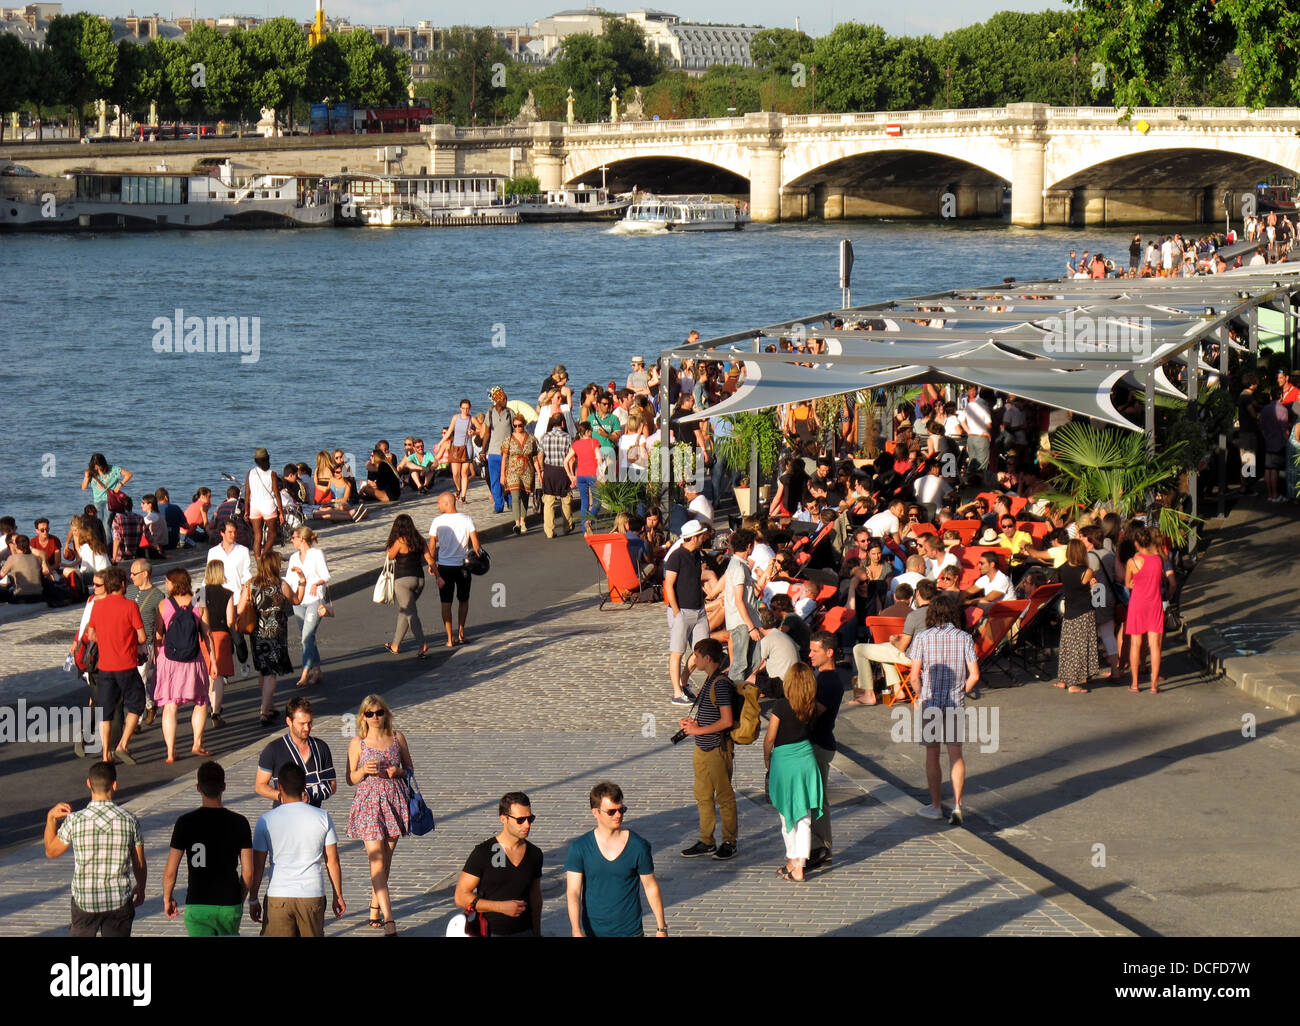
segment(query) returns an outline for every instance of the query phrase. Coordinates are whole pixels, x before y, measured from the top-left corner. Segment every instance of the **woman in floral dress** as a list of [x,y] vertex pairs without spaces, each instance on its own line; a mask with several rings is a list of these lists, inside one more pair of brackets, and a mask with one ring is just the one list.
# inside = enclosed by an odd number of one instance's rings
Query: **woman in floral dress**
[[414,770],[404,734],[394,730],[391,711],[380,696],[371,694],[362,701],[357,718],[357,735],[349,741],[347,781],[356,788],[347,826],[347,835],[363,840],[369,861],[372,883],[369,926],[383,927],[385,936],[396,936],[396,925],[392,915],[388,881],[397,839],[409,833],[409,790],[405,780]]
[[277,675],[292,673],[288,641],[288,623],[292,615],[292,605],[302,603],[307,579],[299,567],[292,583],[281,579],[281,557],[271,548],[257,562],[257,572],[250,582],[244,586],[238,605],[240,614],[252,602],[257,615],[257,622],[252,638],[253,662],[259,674],[262,694],[260,723],[264,728],[274,723],[275,710],[272,705]]
[[535,438],[526,432],[526,423],[521,415],[515,414],[513,420],[513,432],[502,446],[501,483],[502,491],[510,497],[515,518],[514,534],[527,534],[526,519],[529,495],[533,492],[536,480],[540,473],[541,451]]

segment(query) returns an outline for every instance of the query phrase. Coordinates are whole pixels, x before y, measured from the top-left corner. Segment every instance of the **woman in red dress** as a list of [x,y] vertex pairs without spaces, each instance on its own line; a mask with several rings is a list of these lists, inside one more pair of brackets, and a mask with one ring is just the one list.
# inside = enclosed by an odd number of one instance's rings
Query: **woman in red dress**
[[1125,585],[1131,592],[1125,622],[1125,632],[1130,639],[1131,692],[1140,692],[1139,677],[1144,636],[1150,648],[1150,693],[1157,695],[1164,624],[1164,613],[1161,590],[1163,575],[1162,556],[1148,528],[1140,527],[1131,536],[1138,550],[1125,564]]

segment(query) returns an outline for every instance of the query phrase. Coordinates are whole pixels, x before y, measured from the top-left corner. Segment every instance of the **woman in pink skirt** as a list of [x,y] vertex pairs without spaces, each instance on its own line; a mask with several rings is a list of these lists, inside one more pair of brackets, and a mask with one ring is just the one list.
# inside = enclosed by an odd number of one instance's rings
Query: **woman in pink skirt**
[[1145,636],[1150,648],[1150,693],[1157,694],[1164,627],[1164,613],[1161,589],[1163,577],[1162,555],[1159,551],[1148,528],[1140,527],[1133,532],[1132,539],[1138,551],[1127,561],[1125,572],[1125,585],[1131,592],[1125,622],[1125,632],[1130,639],[1131,692],[1140,692],[1139,680],[1142,652],[1142,641]]
[[369,926],[383,927],[385,936],[396,936],[396,925],[392,915],[388,881],[397,839],[409,833],[409,791],[405,780],[414,769],[404,735],[394,730],[391,711],[380,696],[371,694],[362,701],[357,718],[357,735],[349,741],[347,781],[356,788],[347,828],[348,835],[363,840],[369,860],[372,883]]
[[162,726],[168,763],[175,762],[175,744],[179,704],[195,704],[191,720],[193,735],[192,754],[209,756],[202,743],[207,720],[209,674],[215,676],[217,672],[206,611],[195,604],[189,572],[179,568],[167,572],[165,579],[166,596],[160,605],[156,626],[157,654],[154,696],[155,705],[163,709]]

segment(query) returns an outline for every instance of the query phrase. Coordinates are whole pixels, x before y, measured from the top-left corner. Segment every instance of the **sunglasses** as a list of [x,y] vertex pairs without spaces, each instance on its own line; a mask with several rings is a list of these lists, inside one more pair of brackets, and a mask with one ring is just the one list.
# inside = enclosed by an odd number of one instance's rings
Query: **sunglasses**
[[513,426],[518,427],[522,427],[526,426],[524,421],[515,421]]
[[629,811],[627,806],[625,805],[612,809],[604,809],[598,810],[606,815],[611,816],[620,815],[624,815]]
[[386,712],[383,710],[377,710],[373,709],[367,711],[363,714],[365,718],[380,718],[386,716]]
[[105,584],[102,582],[93,582],[92,586],[96,589],[100,589],[105,588]]
[[516,817],[507,815],[505,818],[509,820],[513,820],[516,824],[521,825],[525,823],[532,824],[537,818],[535,814],[529,814],[531,815]]

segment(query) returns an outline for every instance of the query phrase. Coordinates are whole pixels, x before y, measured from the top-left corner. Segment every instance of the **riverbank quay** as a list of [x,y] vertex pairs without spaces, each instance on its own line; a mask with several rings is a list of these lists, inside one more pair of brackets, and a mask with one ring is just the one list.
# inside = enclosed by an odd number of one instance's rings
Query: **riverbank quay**
[[[415,646],[409,634],[398,658],[381,653],[380,643],[391,640],[396,606],[375,606],[370,592],[382,566],[384,545],[396,514],[410,514],[423,535],[437,512],[437,494],[406,498],[394,504],[368,506],[368,517],[357,524],[312,522],[333,577],[329,588],[334,602],[358,596],[348,608],[373,607],[377,618],[362,631],[353,615],[341,613],[324,621],[318,635],[327,680],[319,689],[330,693],[346,682],[359,657],[368,663],[377,651],[404,672],[407,663],[414,665]],[[55,609],[44,606],[0,606],[10,617],[0,622],[0,706],[16,710],[19,703],[48,710],[82,707],[89,693],[80,677],[62,670],[84,608],[80,603]],[[39,827],[46,810],[65,793],[80,794],[88,762],[75,758],[69,743],[0,743],[0,852],[8,849]],[[258,684],[255,676],[235,679],[224,701],[225,728],[208,727],[204,745],[218,757],[266,734],[258,723]],[[195,770],[184,762],[166,765],[158,721],[133,739],[132,749],[142,761],[138,767],[123,767],[118,793],[128,797]],[[471,501],[461,508],[474,518],[482,544],[491,551],[511,535],[512,515],[492,513],[490,493],[481,481],[470,488]],[[445,653],[436,588],[428,577],[419,607],[431,652],[433,666]],[[153,580],[160,588],[165,571],[180,565],[201,583],[207,548],[153,565]],[[471,626],[490,609],[490,586],[502,569],[477,580],[472,599]],[[295,689],[292,677],[280,680],[275,703],[281,710]],[[291,624],[289,634],[294,667],[301,666],[297,629]],[[183,712],[178,748],[188,752],[188,713]],[[287,559],[289,547],[279,549]]]
[[1221,674],[1245,695],[1270,708],[1294,716],[1300,713],[1300,596],[1296,584],[1300,570],[1300,534],[1293,505],[1268,504],[1263,496],[1242,496],[1225,519],[1213,522],[1210,543],[1184,587],[1182,601],[1184,634],[1193,651],[1211,673]]
[[[332,640],[322,637],[327,679],[313,733],[329,742],[340,767],[347,747],[344,716],[355,714],[357,702],[334,696],[327,682],[349,672],[355,687],[381,691],[408,740],[423,792],[439,823],[433,834],[399,842],[391,882],[397,927],[404,935],[441,936],[450,915],[454,882],[471,847],[500,829],[495,803],[506,790],[525,789],[538,816],[531,839],[545,851],[543,933],[568,936],[563,864],[570,840],[593,826],[585,794],[602,778],[619,782],[631,811],[628,826],[651,841],[671,936],[1115,936],[1127,931],[971,834],[915,816],[916,802],[862,771],[847,752],[832,767],[831,796],[836,843],[833,866],[795,887],[775,875],[784,854],[775,814],[764,797],[761,747],[739,748],[736,769],[740,830],[739,856],[726,863],[677,855],[697,834],[690,751],[668,743],[681,712],[669,704],[663,669],[666,628],[659,606],[600,612],[596,597],[597,565],[579,536],[550,540],[532,534],[498,546],[493,577],[508,562],[507,604],[493,624],[471,618],[471,643],[430,664],[369,654],[338,668],[327,661]],[[69,860],[45,860],[35,832],[0,860],[0,936],[66,936]],[[157,880],[175,817],[198,804],[192,781],[198,760],[185,760],[176,779],[135,795],[125,805],[141,818],[152,883],[134,926],[135,936],[183,937],[183,924],[163,917]],[[325,805],[339,829],[346,916],[327,922],[326,935],[379,936],[366,925],[368,876],[362,844],[341,835],[353,791],[340,777],[338,794]],[[250,793],[257,757],[267,734],[219,756],[228,774],[227,806],[255,821],[269,804]],[[338,622],[374,638],[390,627],[392,614],[358,593],[340,602]],[[84,786],[63,796],[79,805]],[[471,596],[490,607],[486,588]],[[240,932],[253,935],[258,928],[246,919]],[[121,767],[123,780],[139,768]],[[523,611],[530,597],[543,602]]]

